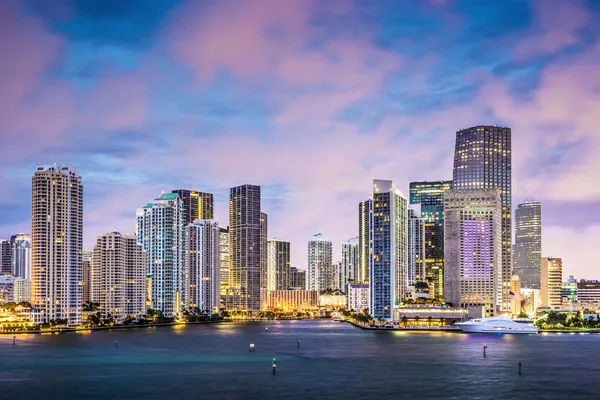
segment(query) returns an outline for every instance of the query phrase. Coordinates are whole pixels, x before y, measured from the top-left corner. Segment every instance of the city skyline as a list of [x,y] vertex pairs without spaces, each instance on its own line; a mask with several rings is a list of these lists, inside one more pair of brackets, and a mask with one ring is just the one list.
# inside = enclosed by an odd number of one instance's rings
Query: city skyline
[[[92,249],[98,235],[113,231],[135,233],[135,209],[161,193],[184,187],[214,194],[216,219],[227,224],[228,188],[248,182],[262,186],[263,209],[269,216],[269,235],[291,241],[291,264],[306,269],[306,240],[313,232],[326,232],[333,243],[333,260],[340,260],[340,243],[358,232],[356,205],[368,196],[371,179],[391,179],[407,195],[409,181],[450,179],[455,132],[479,124],[510,126],[513,144],[513,205],[531,197],[544,204],[543,255],[562,257],[565,274],[595,279],[598,265],[583,258],[600,236],[599,192],[590,184],[600,166],[593,156],[600,143],[592,110],[571,103],[595,104],[599,99],[585,73],[600,59],[593,21],[600,11],[595,3],[557,2],[553,8],[517,1],[508,6],[490,5],[485,12],[452,2],[419,2],[402,16],[385,0],[369,9],[350,1],[341,9],[330,9],[308,1],[257,10],[255,2],[246,2],[232,13],[232,1],[206,6],[206,15],[227,19],[221,26],[191,17],[199,5],[186,2],[156,10],[134,7],[123,9],[114,26],[127,17],[132,23],[119,32],[98,15],[115,15],[114,4],[98,5],[97,14],[64,1],[65,7],[25,8],[18,2],[1,2],[0,13],[8,18],[8,38],[0,50],[12,54],[0,68],[0,75],[8,85],[2,96],[0,186],[12,195],[0,200],[0,238],[8,240],[13,233],[30,232],[30,177],[35,165],[49,163],[73,164],[86,186],[84,209],[84,248]],[[219,51],[219,44],[231,43],[222,28],[236,22],[249,44],[237,55]],[[395,28],[394,18],[423,18],[430,15],[437,29],[428,37],[426,26]],[[202,45],[210,38],[224,38],[204,54],[187,46],[181,35],[189,35]],[[468,38],[482,16],[488,22],[479,39]],[[285,31],[278,41],[264,33],[274,28]],[[430,51],[424,52],[410,38],[422,37]],[[303,53],[296,50],[309,41],[319,45]],[[349,24],[363,28],[358,34],[344,30]],[[517,16],[505,25],[506,11]],[[314,89],[314,93],[299,93],[298,88]],[[240,15],[254,16],[246,25]],[[244,63],[252,52],[260,56]]]

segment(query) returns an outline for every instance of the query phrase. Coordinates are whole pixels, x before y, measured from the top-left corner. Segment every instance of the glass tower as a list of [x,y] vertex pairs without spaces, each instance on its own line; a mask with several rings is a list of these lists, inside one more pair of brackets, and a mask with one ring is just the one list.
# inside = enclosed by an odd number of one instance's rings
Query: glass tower
[[373,204],[372,199],[370,199],[359,203],[359,270],[355,281],[360,282],[369,282],[369,266],[371,254],[370,252],[371,240],[371,233],[370,224]]
[[205,220],[214,219],[214,207],[213,194],[183,189],[171,191],[178,194],[183,203],[184,209],[184,219],[185,225],[192,223],[197,219]]
[[540,202],[529,201],[518,205],[515,211],[515,242],[513,248],[513,274],[519,276],[522,288],[541,289],[541,252],[542,238],[541,215],[542,207]]
[[511,142],[511,129],[506,127],[488,126],[477,126],[457,131],[454,159],[453,176],[453,189],[481,189],[496,188],[500,190],[502,210],[502,299],[500,311],[510,311],[510,293],[512,272],[511,249],[511,237],[512,181]]

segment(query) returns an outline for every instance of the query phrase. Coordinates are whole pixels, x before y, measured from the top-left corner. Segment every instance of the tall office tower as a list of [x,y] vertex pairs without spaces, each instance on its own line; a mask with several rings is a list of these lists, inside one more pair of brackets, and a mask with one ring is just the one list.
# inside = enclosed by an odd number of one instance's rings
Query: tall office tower
[[541,289],[541,256],[542,234],[541,215],[542,207],[540,202],[528,201],[518,205],[515,211],[515,242],[513,248],[513,274],[519,276],[522,288]]
[[214,218],[214,207],[213,194],[183,189],[171,191],[178,194],[183,204],[184,212],[184,218],[185,226],[193,222],[197,219],[205,219],[209,220]]
[[453,189],[479,189],[496,188],[500,190],[502,209],[502,296],[501,311],[510,311],[510,289],[512,273],[511,249],[512,209],[512,184],[511,129],[505,127],[483,126],[478,126],[457,131],[453,173]]
[[410,182],[410,205],[420,205],[420,216],[423,222],[425,243],[424,268],[425,277],[430,284],[433,295],[437,298],[444,298],[444,292],[443,284],[444,280],[444,192],[452,188],[452,181],[421,181],[421,182]]
[[31,236],[28,234],[18,234],[11,237],[12,257],[12,274],[17,278],[22,278],[28,281],[31,281]]
[[6,240],[0,240],[0,275],[12,275],[12,246],[10,241]]
[[340,270],[342,275],[340,279],[341,283],[341,290],[345,292],[348,290],[347,285],[352,282],[360,282],[360,252],[359,237],[354,237],[342,242],[342,257]]
[[562,303],[562,258],[546,257],[541,258],[541,306],[548,307],[560,306]]
[[268,265],[267,270],[267,288],[269,291],[278,290],[288,290],[290,287],[290,242],[274,239],[268,239],[267,254]]
[[268,226],[268,218],[266,213],[261,212],[260,223],[260,269],[261,291],[261,309],[266,307],[268,304],[267,279],[267,274],[268,262],[267,258]]
[[186,226],[185,245],[186,297],[190,309],[197,309],[201,312],[210,314],[219,312],[220,300],[220,258],[221,254],[220,245],[221,234],[218,223],[213,220],[197,220]]
[[93,252],[88,250],[83,250],[82,253],[83,275],[83,303],[90,302],[91,284],[91,270],[92,266],[91,264],[92,256]]
[[308,259],[307,282],[307,290],[317,290],[322,291],[334,288],[335,284],[334,268],[332,260],[332,243],[324,236],[320,233],[313,235],[308,244]]
[[361,282],[369,282],[369,265],[371,257],[371,246],[372,236],[371,238],[372,231],[370,227],[372,218],[373,208],[373,203],[372,198],[359,203],[359,272],[356,281]]
[[90,282],[90,302],[99,303],[99,311],[104,318],[114,318],[121,321],[129,317],[135,318],[145,314],[146,294],[146,256],[135,235],[123,235],[117,231],[98,236],[91,259]]
[[424,263],[425,247],[424,224],[418,211],[412,208],[408,208],[408,257],[407,280],[407,285],[413,285],[418,281],[425,281],[425,267]]
[[72,166],[52,165],[38,166],[32,178],[32,235],[31,254],[32,260],[31,279],[31,288],[32,306],[40,310],[46,321],[61,319],[67,320],[69,325],[77,325],[81,323],[82,289],[83,270],[81,257],[83,224],[83,187],[81,178]]
[[137,211],[137,234],[138,240],[146,253],[146,271],[149,282],[148,296],[150,308],[162,311],[166,317],[172,317],[182,312],[186,303],[184,296],[184,252],[185,223],[183,203],[177,193],[166,193]]
[[295,267],[290,267],[290,288],[298,290],[306,290],[306,271]]
[[230,264],[229,241],[229,227],[225,228],[220,228],[220,240],[219,244],[220,250],[220,284],[222,288],[229,287],[230,273]]
[[370,265],[370,313],[376,319],[392,320],[394,307],[401,302],[406,292],[407,282],[408,252],[408,201],[390,180],[373,180],[373,209],[371,231],[372,229],[372,255]]
[[246,311],[261,311],[261,229],[261,186],[247,185],[238,186],[230,189],[230,202],[229,207],[230,225],[229,229],[230,241],[230,284],[239,294],[236,298],[236,302],[233,306],[234,309]]
[[501,311],[502,267],[502,255],[501,251],[502,233],[501,216],[502,210],[499,189],[464,189],[447,191],[445,198],[445,272],[444,277],[445,299],[456,307],[485,307],[485,315],[493,315],[497,311]]

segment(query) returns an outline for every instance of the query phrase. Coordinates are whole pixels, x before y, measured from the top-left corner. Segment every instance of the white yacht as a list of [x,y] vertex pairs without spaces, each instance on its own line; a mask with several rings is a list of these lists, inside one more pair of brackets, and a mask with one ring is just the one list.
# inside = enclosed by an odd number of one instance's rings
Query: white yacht
[[462,331],[468,333],[498,333],[521,334],[538,334],[538,328],[531,320],[525,319],[511,319],[504,316],[499,316],[497,317],[493,317],[472,319],[468,321],[454,324]]

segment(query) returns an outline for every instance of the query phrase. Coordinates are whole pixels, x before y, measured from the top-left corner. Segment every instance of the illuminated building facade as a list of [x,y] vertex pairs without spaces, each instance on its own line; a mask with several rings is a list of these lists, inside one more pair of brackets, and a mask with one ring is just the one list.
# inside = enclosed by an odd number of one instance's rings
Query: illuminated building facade
[[267,252],[267,282],[268,280],[267,290],[271,291],[276,290],[286,290],[290,289],[290,242],[274,239],[268,239]]
[[369,302],[370,298],[369,289],[369,284],[363,283],[351,283],[348,285],[347,302],[347,309],[351,311],[362,312],[369,309]]
[[83,302],[85,303],[90,301],[91,283],[91,268],[92,268],[91,264],[92,256],[93,252],[88,250],[82,250],[83,276]]
[[501,214],[501,203],[498,189],[483,189],[481,190],[449,190],[445,196],[445,272],[444,276],[445,300],[455,307],[485,307],[485,314],[493,314],[501,308],[502,259],[501,246],[502,235]]
[[261,309],[267,306],[268,301],[267,292],[268,278],[267,274],[268,264],[268,218],[267,213],[261,212],[260,217],[260,287]]
[[306,290],[306,271],[302,269],[295,267],[290,267],[290,289],[301,290]]
[[320,233],[313,235],[308,244],[308,259],[307,282],[307,290],[313,290],[322,291],[335,288],[335,284],[334,267],[332,259],[332,242]]
[[230,264],[229,241],[229,227],[225,228],[220,228],[220,237],[219,241],[220,257],[220,280],[221,288],[224,288],[230,285],[229,281],[230,277]]
[[268,307],[270,310],[274,310],[286,312],[299,311],[313,311],[317,309],[319,305],[319,292],[311,290],[277,290],[269,292],[269,296]]
[[0,240],[0,275],[12,275],[12,246],[10,241],[6,240]]
[[[560,306],[562,303],[562,258],[546,257],[541,258],[541,306],[548,307]],[[579,288],[578,290],[578,298],[579,296]]]
[[230,243],[230,286],[239,292],[239,296],[233,297],[240,301],[233,306],[236,310],[253,312],[261,310],[261,266],[261,257],[263,253],[261,249],[262,237],[264,237],[261,210],[261,187],[247,184],[230,189],[229,215],[230,221],[229,233]]
[[185,231],[185,285],[187,306],[202,313],[210,314],[219,312],[221,287],[220,282],[220,260],[221,254],[220,247],[221,231],[218,223],[213,220],[197,220],[187,225]]
[[184,223],[187,225],[193,222],[197,219],[204,219],[209,220],[214,218],[214,205],[213,194],[190,190],[182,189],[174,190],[172,193],[178,194],[183,204],[184,212]]
[[359,203],[359,273],[355,281],[357,281],[365,283],[369,281],[369,266],[371,257],[372,231],[370,227],[372,216],[373,201],[370,199]]
[[83,185],[80,176],[72,166],[55,164],[37,167],[32,179],[32,199],[31,288],[32,306],[39,310],[46,321],[61,319],[67,320],[69,325],[79,325],[82,319],[83,269],[81,256],[83,233]]
[[424,224],[419,214],[415,209],[409,208],[408,211],[408,257],[407,280],[407,285],[413,285],[418,281],[425,281],[425,247]]
[[21,278],[14,278],[13,283],[14,297],[14,301],[18,303],[23,302],[30,303],[31,299],[31,281]]
[[452,188],[452,181],[445,181],[422,181],[410,183],[410,204],[416,206],[420,206],[420,217],[423,223],[424,247],[424,264],[423,271],[433,290],[433,297],[439,298],[443,298],[444,294],[444,290],[443,286],[444,280],[444,192]]
[[27,234],[18,234],[11,237],[12,257],[12,274],[17,278],[22,278],[28,281],[31,281],[31,235]]
[[518,205],[515,211],[515,242],[513,248],[513,274],[519,276],[523,288],[541,289],[541,258],[542,236],[542,225],[541,216],[542,208],[541,203],[529,201]]
[[348,283],[353,282],[361,282],[360,269],[360,242],[358,237],[355,237],[342,242],[342,258],[340,268],[340,277],[338,278],[340,282],[340,289],[346,293]]
[[161,310],[166,317],[172,317],[180,314],[183,310],[185,302],[184,295],[184,240],[185,234],[184,209],[182,199],[175,193],[166,193],[137,211],[137,234],[138,240],[146,253],[146,272],[149,279],[150,289],[148,294],[151,309]]
[[511,249],[512,223],[512,167],[511,144],[511,129],[506,127],[486,126],[477,126],[457,131],[454,159],[453,176],[453,189],[496,189],[500,191],[502,211],[502,292],[501,311],[510,311],[510,288],[512,273]]
[[142,247],[138,242],[136,235],[123,235],[118,232],[110,232],[98,237],[91,258],[90,285],[90,302],[99,303],[99,311],[104,318],[111,317],[121,321],[128,317],[139,317],[145,314],[146,288],[146,257]]
[[371,223],[372,237],[370,272],[370,314],[376,319],[392,320],[394,307],[398,306],[402,300],[407,290],[408,246],[408,202],[406,198],[395,186],[392,181],[384,180],[373,180],[373,210]]

